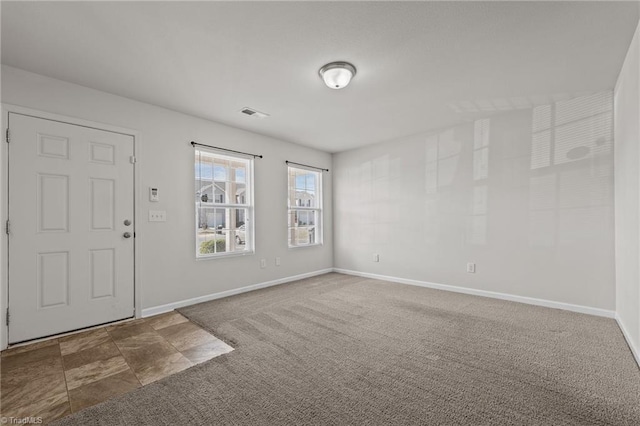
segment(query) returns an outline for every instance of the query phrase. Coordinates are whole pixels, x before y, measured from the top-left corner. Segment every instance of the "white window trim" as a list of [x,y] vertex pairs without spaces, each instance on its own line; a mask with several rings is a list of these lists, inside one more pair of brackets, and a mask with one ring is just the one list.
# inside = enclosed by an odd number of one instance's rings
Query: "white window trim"
[[[323,200],[324,196],[323,187],[323,173],[317,169],[298,165],[294,166],[287,165],[287,215],[289,216],[292,210],[311,211],[317,211],[316,227],[318,228],[317,233],[317,239],[318,241],[312,244],[298,245],[291,245],[288,222],[288,217],[287,220],[287,233],[286,237],[288,248],[293,250],[314,247],[322,246],[324,242],[324,215]],[[317,207],[291,206],[291,201],[289,197],[290,183],[290,169],[294,169],[307,170],[318,174],[316,194],[320,195],[317,198]]]
[[[255,254],[255,208],[254,185],[254,158],[241,155],[230,154],[221,150],[198,147],[194,152],[194,157],[196,152],[205,152],[220,157],[226,157],[233,160],[241,160],[249,162],[245,178],[246,196],[248,199],[248,204],[230,204],[210,202],[205,204],[207,207],[216,208],[231,208],[246,209],[248,218],[245,221],[245,234],[250,238],[246,238],[251,242],[251,247],[246,250],[238,252],[236,251],[232,252],[212,253],[203,255],[199,253],[198,234],[198,209],[203,203],[196,199],[194,205],[194,235],[195,257],[196,261],[203,261],[230,257],[249,256]],[[194,167],[198,167],[195,162]],[[214,173],[212,169],[212,178]]]

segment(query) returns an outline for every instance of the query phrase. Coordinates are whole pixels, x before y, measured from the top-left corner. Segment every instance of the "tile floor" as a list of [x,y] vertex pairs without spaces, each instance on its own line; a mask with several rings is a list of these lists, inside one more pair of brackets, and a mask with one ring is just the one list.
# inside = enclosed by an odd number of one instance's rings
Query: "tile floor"
[[232,348],[173,310],[169,313],[90,330],[67,336],[9,349],[1,353],[0,370],[0,417],[42,417],[44,424],[115,396],[123,394],[192,366],[233,350]]

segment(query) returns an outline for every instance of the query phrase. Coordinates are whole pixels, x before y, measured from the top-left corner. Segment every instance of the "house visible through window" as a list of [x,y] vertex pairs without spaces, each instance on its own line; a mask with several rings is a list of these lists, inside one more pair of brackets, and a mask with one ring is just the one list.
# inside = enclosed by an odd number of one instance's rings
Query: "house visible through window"
[[253,204],[252,189],[253,179],[252,175],[253,165],[253,159],[224,155],[198,148],[195,152],[195,208],[196,214],[195,221],[196,257],[200,258],[215,257],[237,253],[252,253],[254,248],[253,239]]
[[289,247],[296,247],[322,244],[322,234],[321,230],[322,220],[322,177],[320,172],[306,169],[292,167],[288,167],[288,239]]

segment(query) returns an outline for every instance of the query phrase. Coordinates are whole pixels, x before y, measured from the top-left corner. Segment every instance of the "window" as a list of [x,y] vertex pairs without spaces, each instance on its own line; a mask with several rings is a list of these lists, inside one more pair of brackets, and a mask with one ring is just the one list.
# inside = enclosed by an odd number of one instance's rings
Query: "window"
[[253,160],[245,158],[219,154],[215,152],[199,149],[195,150],[195,210],[196,258],[203,258],[217,257],[234,254],[244,254],[253,253],[253,172]]
[[320,172],[311,170],[292,167],[288,167],[288,237],[289,247],[298,247],[322,244],[322,177]]

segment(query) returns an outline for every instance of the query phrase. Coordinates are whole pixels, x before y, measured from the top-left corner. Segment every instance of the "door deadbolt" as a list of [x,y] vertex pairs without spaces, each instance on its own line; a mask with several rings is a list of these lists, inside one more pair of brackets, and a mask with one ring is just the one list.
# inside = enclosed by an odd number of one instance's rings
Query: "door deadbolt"
[[124,220],[124,224],[125,226],[129,226],[131,225],[131,221],[129,219],[125,219],[127,220]]

